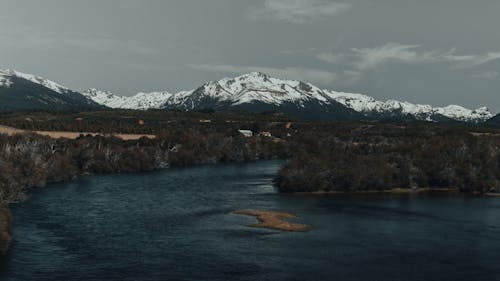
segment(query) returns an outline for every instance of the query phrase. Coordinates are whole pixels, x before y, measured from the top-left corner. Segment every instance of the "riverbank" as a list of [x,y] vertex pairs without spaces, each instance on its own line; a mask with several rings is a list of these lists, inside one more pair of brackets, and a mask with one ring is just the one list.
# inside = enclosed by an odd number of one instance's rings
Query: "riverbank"
[[350,195],[414,195],[437,194],[443,194],[452,195],[461,194],[460,189],[456,188],[393,188],[395,189],[375,190],[364,190],[342,191],[337,190],[329,191],[327,190],[323,191],[301,192],[295,192],[290,194],[299,195],[343,195],[341,196]]
[[1,207],[3,208],[0,208],[0,254],[4,256],[7,252],[9,248],[12,238],[13,232],[13,228],[12,215],[9,209],[5,207]]

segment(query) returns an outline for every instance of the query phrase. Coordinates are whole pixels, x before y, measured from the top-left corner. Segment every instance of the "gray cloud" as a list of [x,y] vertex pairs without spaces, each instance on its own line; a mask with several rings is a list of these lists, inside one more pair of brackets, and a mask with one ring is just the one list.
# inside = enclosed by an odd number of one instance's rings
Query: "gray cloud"
[[419,53],[415,49],[421,46],[418,45],[407,45],[396,43],[388,43],[379,47],[371,48],[361,48],[363,49],[354,48],[350,49],[354,52],[358,61],[355,64],[358,69],[367,69],[376,67],[382,64],[391,62],[414,63],[435,62],[441,55],[435,51]]
[[[33,27],[25,27],[14,30],[0,30],[0,37],[4,42],[4,44],[41,49],[66,49],[70,48],[82,50],[86,50],[102,52],[109,52],[119,49],[131,53],[142,55],[151,55],[157,52],[155,49],[147,46],[142,42],[137,40],[127,39],[126,40],[103,36],[94,35],[90,35],[74,32],[66,32],[60,33],[49,31],[41,31]],[[6,40],[7,38],[12,40]]]
[[484,79],[496,79],[500,77],[500,73],[497,71],[486,71],[482,72],[478,72],[474,73],[471,75],[473,78]]
[[330,63],[338,63],[344,60],[345,59],[345,55],[340,53],[335,54],[333,53],[320,53],[315,56],[319,59],[319,60]]
[[261,72],[284,79],[291,79],[320,84],[330,84],[338,79],[337,73],[316,69],[297,67],[274,68],[272,67],[247,66],[227,65],[217,65],[203,64],[201,65],[190,65],[190,67],[200,70],[207,71],[211,71],[236,75],[252,72]]
[[490,53],[475,55],[455,55],[453,54],[445,56],[445,59],[457,63],[452,67],[459,68],[466,68],[478,66],[487,63],[500,59],[500,52],[490,52]]
[[413,45],[390,42],[380,46],[372,48],[351,48],[351,53],[347,55],[330,53],[321,53],[317,55],[318,59],[325,62],[336,63],[347,56],[351,59],[351,64],[360,70],[365,70],[375,68],[388,63],[420,64],[425,63],[449,63],[451,68],[469,68],[479,66],[496,60],[500,60],[500,52],[491,52],[483,54],[463,55],[458,55],[455,48],[448,51],[433,50],[427,51],[420,51],[421,45]]
[[327,1],[328,0],[264,0],[263,7],[252,10],[249,17],[256,19],[269,19],[294,23],[310,23],[315,19],[334,16],[340,12],[347,10],[352,6],[350,4]]

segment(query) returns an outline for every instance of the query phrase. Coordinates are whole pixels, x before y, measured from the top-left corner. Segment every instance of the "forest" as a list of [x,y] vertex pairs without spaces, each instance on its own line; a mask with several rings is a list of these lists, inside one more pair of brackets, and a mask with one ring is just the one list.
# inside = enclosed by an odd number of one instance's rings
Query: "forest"
[[426,124],[378,124],[353,127],[347,130],[322,128],[301,141],[303,144],[293,157],[282,169],[274,181],[281,192],[306,192],[329,191],[353,192],[364,191],[381,191],[399,188],[408,189],[428,188],[457,189],[463,192],[483,194],[482,193],[500,192],[500,134],[495,131],[467,127]]
[[[148,171],[176,166],[251,161],[269,159],[289,159],[275,179],[276,186],[282,192],[342,191],[385,190],[396,188],[457,188],[464,192],[500,192],[500,129],[460,124],[444,124],[425,122],[318,122],[296,120],[279,113],[248,114],[210,111],[198,112],[106,110],[100,111],[66,112],[46,111],[13,112],[0,114],[0,125],[35,131],[65,131],[82,132],[78,139],[54,139],[34,134],[21,134],[13,136],[0,135],[0,202],[7,203],[18,199],[26,188],[44,186],[48,183],[68,180],[83,175]],[[114,133],[156,134],[155,139],[124,140],[108,135]],[[249,138],[239,133],[240,129],[253,131],[254,136]],[[87,132],[99,132],[103,135],[91,136]]]

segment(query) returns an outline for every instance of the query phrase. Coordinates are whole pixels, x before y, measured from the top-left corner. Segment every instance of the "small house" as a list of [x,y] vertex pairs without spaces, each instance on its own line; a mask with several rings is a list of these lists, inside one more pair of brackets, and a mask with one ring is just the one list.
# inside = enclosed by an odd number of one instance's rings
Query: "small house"
[[262,131],[258,134],[261,136],[266,137],[272,137],[272,136],[271,132],[267,131]]
[[237,131],[245,137],[251,137],[253,136],[253,132],[250,130],[239,130]]

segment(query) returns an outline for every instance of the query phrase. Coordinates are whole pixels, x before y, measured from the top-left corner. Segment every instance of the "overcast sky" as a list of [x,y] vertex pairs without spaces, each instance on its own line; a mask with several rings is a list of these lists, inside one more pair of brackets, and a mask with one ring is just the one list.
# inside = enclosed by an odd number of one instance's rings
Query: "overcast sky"
[[254,71],[260,71],[283,78],[299,79],[333,90],[365,93],[383,101],[390,98],[434,105],[460,104],[469,107],[489,106],[494,112],[500,112],[500,0],[338,0],[47,0],[2,0],[0,12],[0,68],[11,68],[24,72],[37,74],[78,90],[94,87],[129,96],[139,91],[167,90],[172,91],[192,89],[207,81]]

